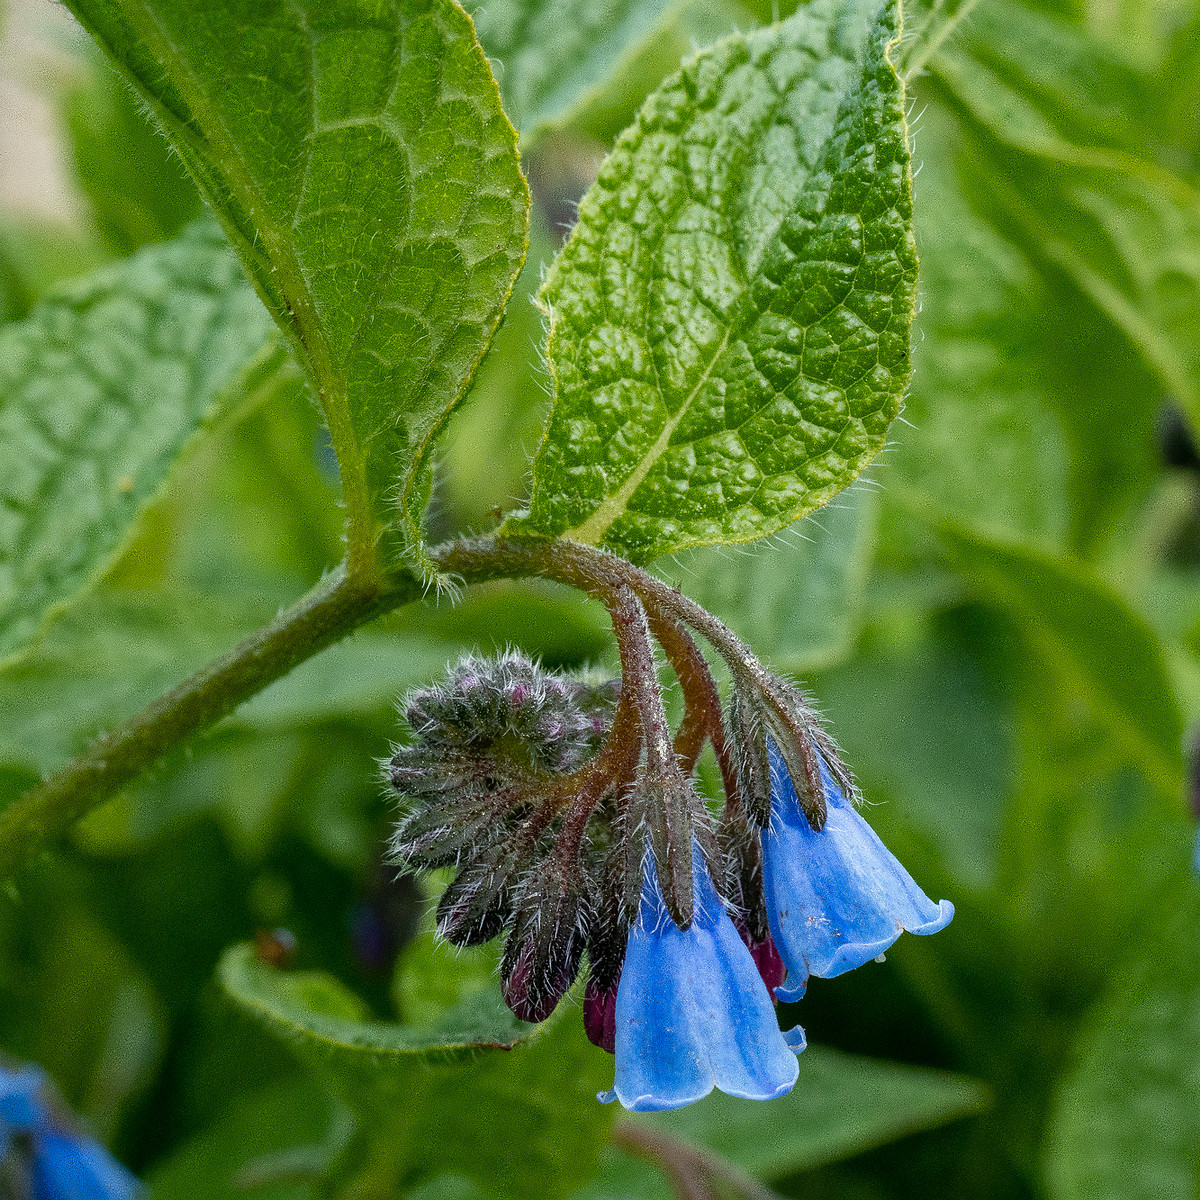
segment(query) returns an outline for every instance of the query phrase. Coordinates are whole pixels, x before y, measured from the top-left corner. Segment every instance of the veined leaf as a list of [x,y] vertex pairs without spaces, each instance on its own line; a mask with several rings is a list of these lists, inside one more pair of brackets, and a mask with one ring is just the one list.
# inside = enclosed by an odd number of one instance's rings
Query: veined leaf
[[535,462],[530,510],[513,527],[600,544],[640,562],[691,545],[752,540],[774,531],[821,504],[852,480],[880,448],[907,381],[916,266],[903,88],[886,56],[897,35],[898,14],[890,5],[874,25],[863,3],[817,0],[780,25],[722,41],[690,62],[654,94],[622,137],[580,206],[580,220],[540,292],[551,321],[547,352],[557,391],[550,423]]
[[528,192],[518,164],[514,134],[467,15],[451,0],[394,0],[372,5],[353,0],[222,0],[218,3],[153,0],[73,0],[71,8],[147,98],[229,232],[256,286],[312,379],[330,428],[348,513],[351,557],[368,555],[379,530],[403,515],[411,549],[416,549],[433,439],[462,395],[502,312],[525,252]]
[[0,329],[0,658],[20,649],[35,634],[47,614],[93,582],[120,551],[139,513],[160,488],[187,441],[214,413],[220,397],[235,384],[251,388],[282,367],[283,351],[267,346],[270,324],[222,237],[206,223],[176,241],[146,250],[64,289],[42,302],[26,320]]
[[222,985],[237,1004],[279,1037],[350,1106],[357,1116],[375,1182],[404,1180],[407,1188],[420,1179],[446,1171],[467,1175],[498,1196],[564,1196],[595,1172],[598,1150],[613,1116],[611,1109],[596,1103],[595,1092],[611,1082],[611,1061],[587,1044],[576,1014],[562,1014],[535,1028],[518,1021],[504,1007],[495,988],[471,997],[437,1024],[416,1028],[368,1020],[360,1000],[329,976],[319,972],[283,973],[259,963],[248,945],[229,950],[218,969]]
[[1161,912],[1161,924],[1138,951],[1132,965],[1093,1014],[1078,1042],[1076,1060],[1056,1098],[1046,1145],[1046,1180],[1052,1200],[1190,1200],[1200,1187],[1200,1114],[1195,1101],[1200,1082],[1200,900],[1195,879],[1182,882]]
[[520,131],[522,147],[527,149],[545,130],[564,124],[617,75],[623,63],[628,62],[683,6],[684,0],[487,0],[474,15],[478,37],[488,55],[501,64],[498,75],[505,111]]

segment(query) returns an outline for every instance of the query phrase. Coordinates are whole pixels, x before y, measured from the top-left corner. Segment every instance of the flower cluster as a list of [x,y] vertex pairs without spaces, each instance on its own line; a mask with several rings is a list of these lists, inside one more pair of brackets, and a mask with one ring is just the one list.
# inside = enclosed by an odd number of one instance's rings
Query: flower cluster
[[[472,945],[506,933],[500,984],[515,1015],[532,1021],[545,1020],[588,961],[583,1023],[592,1041],[616,1054],[616,1084],[600,1098],[636,1110],[669,1109],[692,1103],[715,1088],[737,1096],[769,1100],[795,1084],[804,1031],[780,1031],[773,1001],[800,999],[810,976],[832,977],[877,957],[905,930],[929,935],[949,923],[954,907],[929,900],[857,811],[857,790],[834,745],[799,689],[767,669],[712,616],[640,573],[604,591],[621,654],[621,681],[596,686],[545,670],[519,654],[463,660],[442,684],[410,693],[403,709],[413,736],[390,760],[390,782],[407,803],[392,845],[396,861],[410,868],[454,867],[455,873],[437,908],[439,933],[456,945]],[[719,811],[700,798],[691,774],[706,741],[715,751],[726,793]],[[674,732],[667,726],[654,643],[665,653],[684,695],[684,717]],[[688,627],[701,633],[725,659],[733,679],[727,708]]]
[[96,1141],[79,1133],[68,1119],[42,1070],[30,1065],[12,1068],[0,1064],[0,1196],[14,1200],[132,1200],[141,1190],[137,1180]]

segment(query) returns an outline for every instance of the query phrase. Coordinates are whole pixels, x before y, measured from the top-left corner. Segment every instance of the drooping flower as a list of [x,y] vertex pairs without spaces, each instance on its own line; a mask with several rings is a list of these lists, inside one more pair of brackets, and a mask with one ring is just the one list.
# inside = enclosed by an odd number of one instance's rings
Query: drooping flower
[[950,901],[932,902],[844,795],[822,757],[819,764],[827,812],[824,828],[816,832],[803,812],[783,758],[773,740],[769,744],[771,783],[771,811],[769,824],[763,831],[763,881],[771,933],[789,974],[776,992],[780,999],[791,1002],[803,996],[809,974],[827,979],[859,966],[883,953],[905,931],[921,935],[936,933],[949,923],[955,911]]
[[139,1182],[98,1143],[71,1127],[58,1111],[46,1076],[39,1068],[27,1065],[11,1070],[0,1063],[0,1192],[34,1200],[131,1200],[141,1192]]
[[667,911],[652,854],[646,853],[639,915],[630,932],[611,1018],[601,996],[594,997],[595,1019],[601,1026],[611,1019],[616,1064],[614,1088],[599,1097],[604,1102],[618,1101],[632,1112],[674,1109],[698,1101],[715,1087],[728,1094],[751,1099],[772,1099],[790,1091],[798,1076],[797,1054],[805,1047],[804,1034],[798,1026],[786,1034],[779,1029],[773,1004],[754,960],[719,897],[702,855],[693,845],[693,919],[687,930],[678,927]]

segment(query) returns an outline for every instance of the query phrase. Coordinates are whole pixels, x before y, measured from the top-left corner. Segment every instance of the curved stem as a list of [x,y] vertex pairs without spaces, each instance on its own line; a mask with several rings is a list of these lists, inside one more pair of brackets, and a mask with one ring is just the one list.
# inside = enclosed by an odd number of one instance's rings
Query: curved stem
[[[349,571],[341,567],[269,624],[177,686],[112,732],[99,736],[80,756],[9,804],[0,814],[0,879],[9,876],[88,811],[110,798],[166,753],[233,711],[237,706],[304,661],[383,613],[421,598],[426,588],[407,568],[384,576],[372,571]],[[433,549],[429,556],[438,569],[468,584],[501,578],[540,576],[574,586],[601,600],[615,613],[622,587],[653,610],[662,610],[701,632],[727,660],[741,655],[743,672],[758,661],[722,624],[676,591],[610,553],[562,540],[483,537],[457,540]]]
[[187,738],[232,712],[238,705],[306,659],[379,614],[420,596],[421,588],[415,579],[402,575],[388,586],[362,585],[339,570],[326,577],[303,598],[268,625],[164,695],[117,730],[99,736],[79,757],[18,798],[0,813],[0,878],[8,875],[81,816],[133,780],[142,770]]

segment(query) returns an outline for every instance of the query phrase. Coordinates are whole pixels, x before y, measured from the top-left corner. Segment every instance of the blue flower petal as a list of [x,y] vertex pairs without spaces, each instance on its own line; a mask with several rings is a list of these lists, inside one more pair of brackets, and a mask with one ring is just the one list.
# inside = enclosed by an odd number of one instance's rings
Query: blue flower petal
[[30,1133],[45,1126],[49,1120],[43,1097],[43,1088],[46,1082],[46,1075],[39,1067],[28,1065],[12,1071],[0,1066],[0,1124],[7,1126],[10,1131],[18,1133]]
[[139,1182],[98,1143],[90,1139],[48,1130],[36,1137],[33,1170],[33,1196],[38,1200],[132,1200],[140,1191]]
[[772,783],[771,825],[763,832],[763,878],[772,935],[788,969],[788,977],[775,993],[781,1000],[792,1001],[803,995],[808,976],[833,977],[881,955],[905,930],[926,936],[944,928],[955,913],[948,900],[934,905],[842,793],[823,761],[821,767],[828,816],[823,831],[814,831],[801,811],[794,786],[774,741],[769,742]]
[[695,917],[686,932],[675,925],[663,903],[652,856],[647,855],[639,919],[631,932],[617,995],[615,1048],[616,1076],[614,1088],[598,1097],[606,1103],[616,1098],[631,1111],[656,1111],[682,1107],[707,1095],[715,1087],[728,1094],[753,1099],[770,1099],[790,1091],[798,1076],[797,1052],[803,1045],[803,1032],[790,1043],[778,1027],[773,1005],[752,957],[723,906],[699,851],[693,848]]

